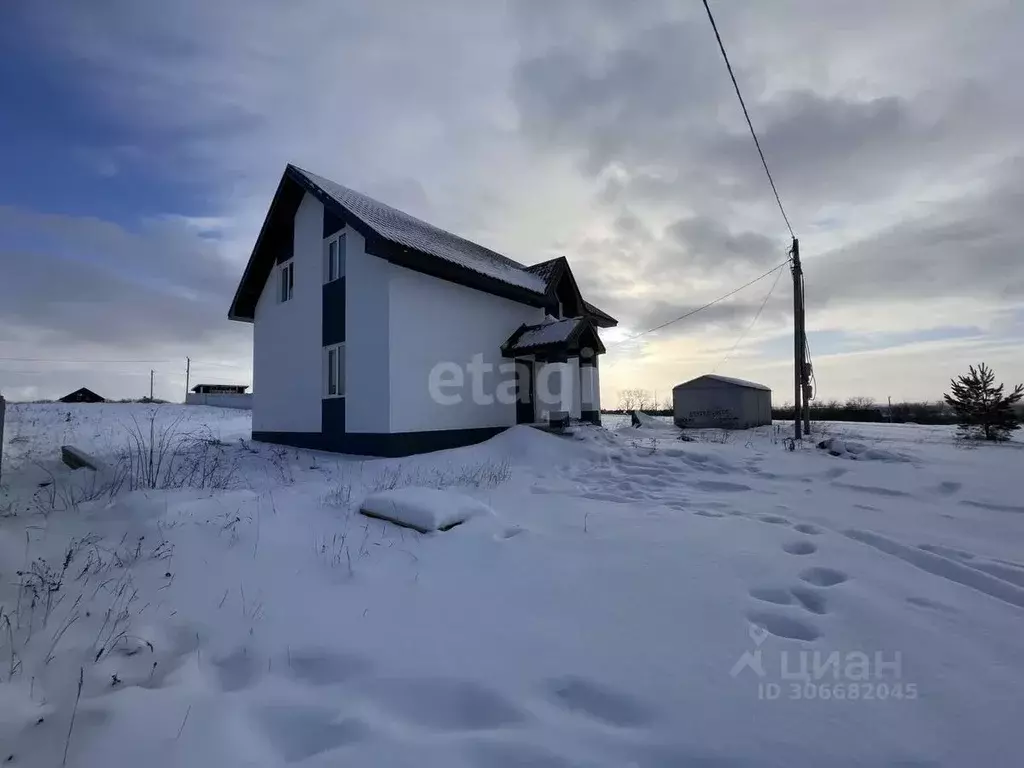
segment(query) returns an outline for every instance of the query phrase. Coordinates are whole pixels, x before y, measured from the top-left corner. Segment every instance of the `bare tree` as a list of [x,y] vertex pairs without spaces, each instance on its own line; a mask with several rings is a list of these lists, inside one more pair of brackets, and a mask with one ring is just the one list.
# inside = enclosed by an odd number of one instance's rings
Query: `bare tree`
[[632,388],[619,391],[619,400],[620,408],[625,411],[634,411],[638,410],[643,411],[652,407],[653,403],[652,397],[649,391],[639,388]]

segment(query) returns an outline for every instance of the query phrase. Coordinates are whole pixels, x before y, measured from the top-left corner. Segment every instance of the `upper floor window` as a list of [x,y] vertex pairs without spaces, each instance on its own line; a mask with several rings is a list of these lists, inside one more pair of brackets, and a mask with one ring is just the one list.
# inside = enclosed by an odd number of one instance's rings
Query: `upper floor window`
[[346,238],[345,234],[343,233],[331,237],[327,242],[325,254],[325,282],[332,282],[345,275]]
[[294,261],[291,260],[280,266],[279,275],[279,298],[280,302],[285,302],[293,298],[294,282]]

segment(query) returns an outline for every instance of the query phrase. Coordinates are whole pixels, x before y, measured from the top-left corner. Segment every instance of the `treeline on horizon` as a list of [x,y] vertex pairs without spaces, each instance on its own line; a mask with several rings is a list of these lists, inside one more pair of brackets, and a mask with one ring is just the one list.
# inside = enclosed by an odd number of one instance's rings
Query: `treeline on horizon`
[[[874,423],[879,422],[906,423],[937,425],[952,425],[958,423],[955,414],[943,401],[904,402],[881,405],[866,397],[853,397],[843,402],[835,399],[824,401],[812,401],[810,408],[811,419],[818,421],[840,421]],[[793,406],[790,402],[772,406],[772,418],[778,420],[793,420]],[[673,416],[672,408],[642,409],[647,414],[657,416]],[[601,413],[614,414],[629,414],[630,410],[620,409],[603,409]],[[1024,406],[1016,408],[1024,419]]]

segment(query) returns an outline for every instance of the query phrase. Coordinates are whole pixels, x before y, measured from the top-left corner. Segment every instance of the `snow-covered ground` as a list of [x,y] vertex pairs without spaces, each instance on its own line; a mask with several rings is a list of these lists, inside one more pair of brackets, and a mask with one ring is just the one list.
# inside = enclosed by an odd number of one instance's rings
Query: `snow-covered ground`
[[[179,455],[163,468],[179,489],[131,489],[116,458],[132,431],[144,439],[135,481],[148,471],[149,406],[12,405],[8,408],[0,512],[0,761],[37,766],[77,766],[357,765],[362,766],[1021,765],[1019,719],[1024,700],[1024,444],[961,449],[948,427],[822,424],[828,435],[873,450],[832,456],[809,443],[789,451],[784,428],[698,433],[696,442],[680,442],[671,424],[581,430],[566,438],[518,427],[478,446],[402,460],[366,460],[248,443],[249,413],[179,405],[156,408],[153,435],[171,437]],[[406,486],[441,488],[474,497],[494,510],[443,533],[421,534],[357,514],[366,494]],[[105,460],[104,473],[67,469],[56,460],[61,444],[72,444]]]

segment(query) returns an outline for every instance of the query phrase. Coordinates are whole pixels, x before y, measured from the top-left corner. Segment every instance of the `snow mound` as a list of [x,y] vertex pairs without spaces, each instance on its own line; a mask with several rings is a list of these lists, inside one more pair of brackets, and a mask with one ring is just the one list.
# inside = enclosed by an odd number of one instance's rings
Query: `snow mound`
[[435,531],[445,531],[473,517],[495,514],[489,506],[473,498],[451,491],[420,487],[408,487],[373,493],[366,497],[360,507],[360,512],[367,516],[381,519],[425,533]]
[[646,429],[677,433],[680,430],[671,422],[662,418],[652,416],[641,411],[637,411],[636,415],[640,422],[639,429]]
[[[546,469],[579,461],[587,461],[601,459],[606,451],[587,437],[602,430],[583,427],[576,428],[572,434],[554,435],[529,426],[519,425],[504,431],[481,445],[487,453],[497,459],[508,459],[517,465],[537,467]],[[481,452],[478,447],[454,450],[451,455],[457,455],[457,450],[480,459]]]
[[902,462],[909,461],[906,457],[887,450],[869,447],[862,443],[851,441],[845,441],[838,438],[828,438],[816,444],[819,449],[825,450],[830,454],[838,457],[856,460],[869,460],[889,462]]

